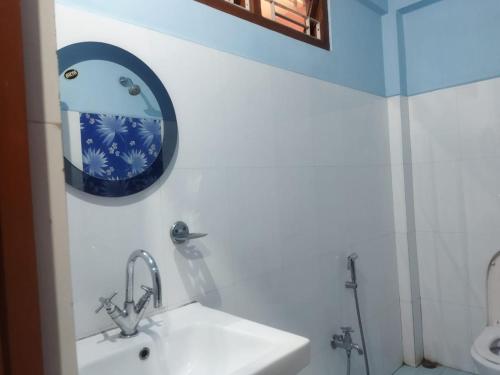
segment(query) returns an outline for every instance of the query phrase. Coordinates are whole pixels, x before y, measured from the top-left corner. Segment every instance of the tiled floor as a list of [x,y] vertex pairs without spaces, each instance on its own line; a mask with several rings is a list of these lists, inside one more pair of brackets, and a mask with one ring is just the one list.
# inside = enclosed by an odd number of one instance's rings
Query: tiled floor
[[469,373],[443,367],[439,367],[435,369],[428,369],[421,367],[417,368],[407,367],[405,366],[398,370],[394,375],[472,375]]

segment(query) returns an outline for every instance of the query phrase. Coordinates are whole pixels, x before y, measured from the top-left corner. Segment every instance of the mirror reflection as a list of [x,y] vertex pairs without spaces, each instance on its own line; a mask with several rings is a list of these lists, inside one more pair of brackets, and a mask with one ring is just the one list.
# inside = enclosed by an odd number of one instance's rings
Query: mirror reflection
[[59,50],[60,70],[59,82],[60,87],[66,182],[76,188],[91,194],[112,197],[124,196],[136,193],[153,184],[164,172],[173,158],[177,144],[177,122],[172,102],[167,91],[158,77],[145,63],[131,53],[117,47],[102,43],[86,42],[68,46]]
[[158,156],[161,148],[163,132],[163,123],[158,103],[150,89],[141,78],[126,68],[113,62],[98,60],[91,60],[77,63],[60,75],[61,101],[64,141],[64,154],[72,165],[93,177],[110,180],[125,180],[144,172]]

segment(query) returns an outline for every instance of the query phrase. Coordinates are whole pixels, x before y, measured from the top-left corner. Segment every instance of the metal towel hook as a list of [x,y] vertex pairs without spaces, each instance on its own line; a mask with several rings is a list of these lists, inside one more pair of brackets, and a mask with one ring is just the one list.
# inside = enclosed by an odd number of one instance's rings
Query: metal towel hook
[[184,243],[189,240],[194,239],[201,238],[209,235],[205,233],[190,233],[189,228],[187,224],[181,221],[177,221],[177,222],[173,224],[170,230],[170,236],[172,240],[176,244],[180,244]]

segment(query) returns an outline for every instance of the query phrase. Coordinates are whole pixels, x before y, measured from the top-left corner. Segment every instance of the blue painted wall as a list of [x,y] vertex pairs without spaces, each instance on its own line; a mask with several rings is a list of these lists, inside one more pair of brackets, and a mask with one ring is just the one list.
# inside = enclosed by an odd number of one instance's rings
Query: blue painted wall
[[388,0],[369,0],[371,1],[380,8],[383,12],[384,13],[386,13],[388,9]]
[[147,1],[127,0],[57,0],[62,4],[76,6],[92,12],[105,15],[189,40],[203,45],[292,71],[353,88],[385,96],[381,14],[362,3],[370,2],[384,9],[388,0],[330,0],[331,42],[333,51],[328,51],[306,44],[208,7],[193,0],[151,0]]
[[383,38],[384,52],[385,80],[386,96],[400,95],[400,81],[399,58],[398,36],[397,21],[397,13],[400,9],[419,2],[422,0],[391,0],[388,6],[388,13],[382,17]]
[[218,11],[192,0],[151,0],[139,3],[134,0],[58,0],[59,3],[74,6],[153,29],[220,50],[316,78],[384,96],[403,94],[411,95],[475,81],[500,76],[500,0],[343,0],[330,0],[330,10],[332,51],[326,51],[284,36]]
[[500,0],[444,0],[403,16],[406,57],[407,89],[409,96],[422,92],[495,77],[500,75]]
[[[386,71],[386,94],[390,96],[399,94],[412,95],[420,93],[500,76],[500,0],[394,0],[389,3],[389,12],[383,19],[384,56]],[[400,28],[398,31],[396,20],[398,11],[400,15]],[[398,34],[400,38],[398,49]]]
[[384,14],[387,13],[388,9],[388,0],[357,0],[359,1],[376,12],[380,14]]

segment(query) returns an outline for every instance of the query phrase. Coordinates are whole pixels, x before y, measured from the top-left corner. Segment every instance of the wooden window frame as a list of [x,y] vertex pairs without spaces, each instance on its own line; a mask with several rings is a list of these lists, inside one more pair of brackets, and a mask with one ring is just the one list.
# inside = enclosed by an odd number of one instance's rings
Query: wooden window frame
[[260,0],[250,0],[250,11],[238,6],[222,0],[194,0],[206,5],[240,18],[285,35],[290,37],[326,50],[330,50],[330,46],[328,0],[321,0],[321,6],[322,8],[319,12],[322,16],[320,23],[321,40],[314,37],[312,37],[267,18],[263,17],[260,13]]

